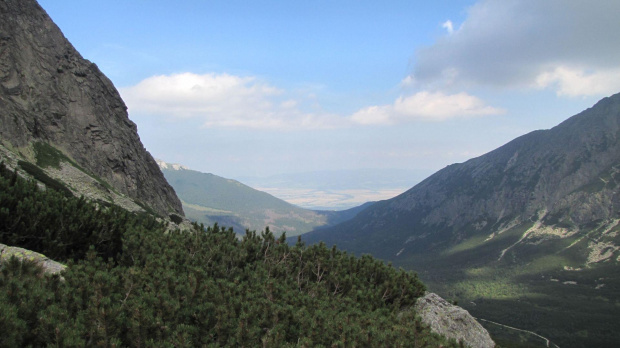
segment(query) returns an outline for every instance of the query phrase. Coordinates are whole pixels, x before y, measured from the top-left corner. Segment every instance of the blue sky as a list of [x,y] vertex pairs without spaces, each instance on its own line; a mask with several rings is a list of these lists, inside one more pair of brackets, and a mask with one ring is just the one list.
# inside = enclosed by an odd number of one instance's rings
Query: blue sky
[[405,169],[424,176],[455,162],[460,162],[487,152],[524,133],[553,126],[588,107],[600,99],[620,91],[620,22],[616,17],[620,10],[617,0],[587,2],[578,0],[412,1],[78,1],[39,0],[42,6],[84,57],[96,63],[120,90],[145,146],[156,158],[231,178],[324,170]]

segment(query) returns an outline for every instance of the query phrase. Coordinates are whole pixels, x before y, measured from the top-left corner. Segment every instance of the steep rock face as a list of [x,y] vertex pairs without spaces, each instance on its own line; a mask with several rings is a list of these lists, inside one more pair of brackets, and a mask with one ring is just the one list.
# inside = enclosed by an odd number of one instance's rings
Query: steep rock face
[[92,63],[82,58],[35,0],[5,0],[0,3],[0,141],[13,148],[23,149],[36,141],[48,143],[68,156],[83,168],[104,180],[118,191],[149,206],[166,217],[171,211],[183,215],[181,203],[164,178],[156,163],[140,142],[136,125],[128,118],[126,106],[110,80]]
[[466,346],[480,348],[492,348],[496,346],[486,329],[471,316],[467,311],[460,307],[450,304],[438,295],[434,293],[427,293],[416,301],[415,309],[417,314],[421,317],[422,321],[431,327],[432,331],[451,339],[464,343]]

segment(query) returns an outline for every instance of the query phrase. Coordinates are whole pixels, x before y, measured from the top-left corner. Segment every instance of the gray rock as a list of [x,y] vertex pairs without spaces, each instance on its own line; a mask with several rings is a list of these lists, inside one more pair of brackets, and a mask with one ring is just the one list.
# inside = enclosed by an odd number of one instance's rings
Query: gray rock
[[4,244],[0,244],[0,264],[9,260],[13,256],[23,261],[33,261],[39,264],[43,269],[46,274],[55,274],[59,273],[64,270],[67,266],[52,260],[48,258],[42,254],[25,249],[16,247],[10,247]]
[[465,345],[476,348],[491,348],[496,346],[486,329],[471,316],[467,311],[462,308],[449,303],[435,293],[427,293],[417,300],[415,307],[416,312],[422,319],[425,324],[429,325],[432,331],[439,334],[458,341],[462,341]]
[[147,205],[163,216],[172,213],[183,214],[181,203],[171,186],[167,183],[155,161],[142,144],[138,135],[136,125],[128,118],[127,109],[118,92],[109,79],[93,64],[80,55],[35,0],[2,0],[0,4],[0,142],[23,153],[32,153],[31,147],[34,142],[46,142],[62,152],[83,168],[110,184],[115,190]]

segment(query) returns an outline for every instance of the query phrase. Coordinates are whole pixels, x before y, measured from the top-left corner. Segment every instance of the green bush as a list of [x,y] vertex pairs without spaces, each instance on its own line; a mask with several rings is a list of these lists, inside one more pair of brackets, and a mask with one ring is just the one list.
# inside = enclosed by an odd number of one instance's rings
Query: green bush
[[179,224],[183,221],[183,217],[177,214],[170,214],[169,217],[171,221],[177,224]]
[[[0,243],[27,248],[44,254],[51,258],[62,261],[70,259],[76,260],[84,258],[89,246],[93,245],[98,253],[106,258],[114,257],[122,251],[121,244],[122,233],[132,226],[140,226],[144,228],[164,230],[151,216],[133,214],[117,206],[104,207],[80,198],[73,197],[64,186],[48,185],[46,190],[40,190],[35,182],[22,179],[14,172],[9,171],[0,164]],[[29,172],[34,168],[39,168],[26,162],[20,162],[21,168],[28,168]],[[42,177],[39,172],[37,179]]]

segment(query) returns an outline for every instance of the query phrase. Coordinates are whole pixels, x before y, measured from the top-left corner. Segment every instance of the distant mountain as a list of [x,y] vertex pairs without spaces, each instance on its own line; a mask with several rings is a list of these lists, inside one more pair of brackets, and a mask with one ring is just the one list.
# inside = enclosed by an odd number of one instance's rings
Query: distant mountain
[[171,213],[183,214],[180,201],[166,181],[154,160],[141,143],[136,126],[128,117],[127,108],[110,80],[92,63],[79,54],[41,7],[33,0],[3,0],[0,5],[0,155],[8,166],[21,168],[38,178],[48,177],[60,182],[75,194],[122,205],[131,210],[147,209],[166,217]]
[[[373,205],[350,220],[336,226],[311,233],[303,237],[308,242],[324,241],[359,254],[367,253],[419,272],[424,280],[445,296],[466,300],[463,306],[488,319],[523,326],[534,331],[541,331],[558,340],[561,346],[569,342],[571,346],[606,346],[611,338],[620,341],[620,334],[607,319],[620,317],[620,206],[620,93],[602,100],[592,107],[549,130],[534,131],[480,157],[446,167],[399,196]],[[548,297],[557,295],[567,298],[562,301]],[[575,332],[580,324],[586,332]]]
[[246,229],[261,231],[267,226],[276,234],[286,231],[287,236],[294,236],[309,232],[317,228],[329,226],[348,220],[357,214],[363,208],[354,208],[343,211],[315,211],[301,208],[288,203],[269,194],[252,188],[237,181],[225,178],[212,174],[198,172],[177,164],[171,164],[158,160],[157,162],[169,183],[173,186],[183,203],[183,208],[188,218],[209,225],[218,222],[221,226],[232,227],[238,233],[244,233]]

